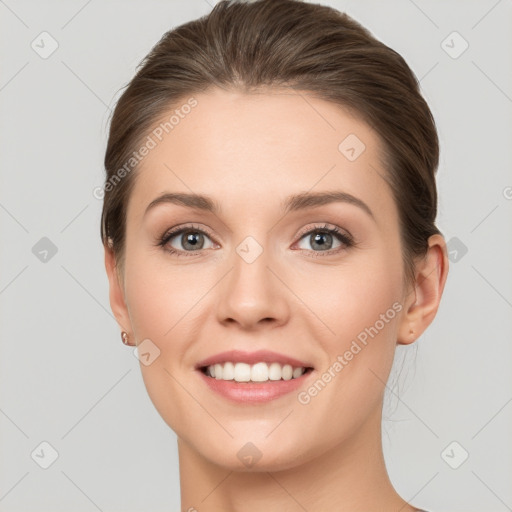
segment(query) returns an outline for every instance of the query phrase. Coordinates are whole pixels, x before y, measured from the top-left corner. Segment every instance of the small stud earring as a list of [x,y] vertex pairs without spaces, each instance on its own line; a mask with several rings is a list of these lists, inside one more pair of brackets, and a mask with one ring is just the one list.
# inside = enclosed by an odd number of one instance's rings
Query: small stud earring
[[121,335],[123,343],[126,345],[128,345],[129,344],[128,335],[125,331],[122,331]]

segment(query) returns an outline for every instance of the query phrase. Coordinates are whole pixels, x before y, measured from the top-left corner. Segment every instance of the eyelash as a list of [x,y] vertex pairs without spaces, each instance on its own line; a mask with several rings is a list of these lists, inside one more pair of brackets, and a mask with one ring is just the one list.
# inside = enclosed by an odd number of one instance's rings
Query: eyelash
[[[312,251],[305,249],[298,249],[301,251],[311,252],[315,253],[315,257],[321,257],[331,255],[355,246],[356,244],[352,237],[339,230],[336,226],[330,227],[326,223],[322,226],[317,226],[298,235],[300,240],[307,235],[311,235],[315,233],[327,233],[332,235],[340,241],[345,247],[323,251]],[[210,238],[213,238],[209,232],[196,226],[190,225],[191,226],[180,227],[167,232],[163,236],[159,238],[157,245],[167,252],[178,257],[185,256],[194,256],[202,250],[192,251],[181,251],[170,247],[166,247],[170,240],[176,236],[185,232],[200,233],[206,235]]]

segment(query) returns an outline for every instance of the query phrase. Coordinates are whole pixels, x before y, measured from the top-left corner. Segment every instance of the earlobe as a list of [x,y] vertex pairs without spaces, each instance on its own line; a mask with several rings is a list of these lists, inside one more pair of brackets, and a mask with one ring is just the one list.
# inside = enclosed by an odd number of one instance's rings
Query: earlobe
[[105,245],[105,266],[109,282],[109,300],[112,311],[120,327],[121,331],[131,332],[131,325],[129,319],[128,311],[125,300],[123,287],[121,286],[116,259],[113,250]]
[[413,290],[409,295],[405,305],[405,311],[400,324],[397,340],[397,344],[409,344],[417,340],[434,319],[438,309],[447,277],[449,266],[445,241],[442,235],[437,234],[430,237],[428,250],[424,258],[416,264],[416,276]]

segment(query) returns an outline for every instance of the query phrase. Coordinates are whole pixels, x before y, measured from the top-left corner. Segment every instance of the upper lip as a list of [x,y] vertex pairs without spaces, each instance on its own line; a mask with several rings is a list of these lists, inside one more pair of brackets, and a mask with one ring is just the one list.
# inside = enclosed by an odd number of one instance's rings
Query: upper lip
[[226,362],[254,364],[261,362],[271,363],[276,362],[282,365],[288,364],[294,367],[303,367],[307,368],[312,366],[311,364],[286,355],[271,351],[265,350],[261,350],[249,352],[238,350],[231,350],[216,354],[201,361],[196,364],[195,368],[198,369],[216,364],[221,364]]

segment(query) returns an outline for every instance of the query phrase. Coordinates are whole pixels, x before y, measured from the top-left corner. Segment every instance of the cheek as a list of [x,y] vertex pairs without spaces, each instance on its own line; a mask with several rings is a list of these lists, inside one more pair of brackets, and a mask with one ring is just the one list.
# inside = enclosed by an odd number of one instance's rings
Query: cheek
[[[403,270],[399,250],[392,252],[381,246],[368,251],[355,252],[338,265],[318,265],[305,267],[289,276],[294,291],[303,301],[307,309],[307,317],[317,316],[316,323],[310,326],[317,327],[328,353],[340,351],[346,343],[376,323],[387,334],[396,323],[397,317],[397,305],[393,309],[393,304],[401,299]],[[384,330],[380,318],[387,313]]]
[[198,304],[201,298],[207,291],[207,282],[201,279],[195,274],[178,265],[167,264],[165,256],[149,257],[143,253],[132,252],[126,266],[126,291],[131,320],[137,339],[141,340],[147,338],[154,339],[156,344],[163,345],[174,336],[175,332],[181,327],[181,323],[186,323],[188,314],[193,313],[194,306]]
[[153,404],[165,422],[181,436],[186,437],[186,431],[183,433],[183,413],[190,408],[191,397],[183,390],[181,385],[188,377],[183,374],[181,365],[186,355],[189,344],[188,339],[194,336],[191,321],[195,313],[194,306],[199,306],[200,299],[207,291],[207,283],[203,280],[190,281],[195,277],[193,273],[166,264],[165,258],[151,258],[132,249],[126,268],[126,293],[132,328],[138,343],[148,339],[156,346],[148,345],[156,356],[147,366],[141,358],[140,369],[147,392]]
[[[401,301],[403,271],[399,251],[392,253],[381,248],[352,259],[351,264],[322,269],[309,276],[304,275],[296,282],[303,281],[298,295],[305,297],[309,309],[315,313],[316,318],[309,314],[311,326],[316,326],[311,335],[322,348],[326,358],[319,372],[322,382],[318,386],[318,398],[311,398],[319,405],[338,404],[339,408],[332,410],[332,414],[340,414],[340,421],[348,409],[362,419],[367,412],[376,406],[382,395],[394,357],[400,314],[403,308]],[[322,322],[326,328],[322,330]],[[311,389],[313,395],[317,392]]]

